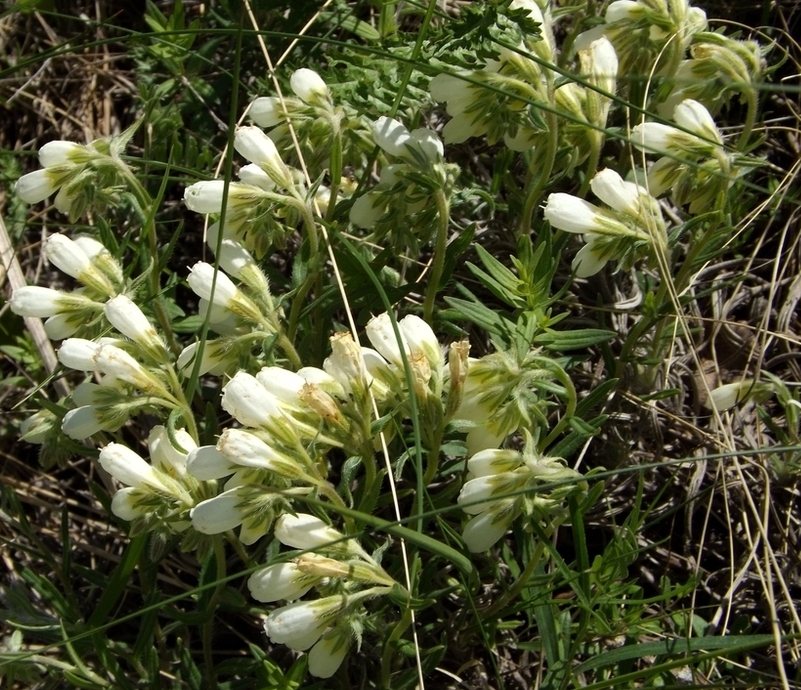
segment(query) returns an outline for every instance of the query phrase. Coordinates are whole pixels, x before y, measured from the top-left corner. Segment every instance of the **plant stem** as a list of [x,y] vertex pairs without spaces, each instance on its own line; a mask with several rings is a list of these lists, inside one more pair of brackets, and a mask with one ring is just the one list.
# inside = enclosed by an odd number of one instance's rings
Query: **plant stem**
[[440,187],[434,194],[439,220],[433,259],[433,265],[424,303],[424,318],[430,325],[432,322],[435,298],[438,290],[444,267],[447,244],[447,236],[449,221],[449,201],[444,191]]
[[170,349],[174,354],[179,354],[182,348],[175,338],[170,320],[165,308],[160,283],[158,267],[158,241],[155,220],[155,212],[153,199],[126,164],[123,172],[145,217],[146,222],[144,227],[149,247],[149,251],[153,265],[149,274],[150,286],[153,298],[153,306],[156,317],[161,327]]
[[[539,563],[546,548],[544,541],[539,541],[531,557],[522,572],[517,579],[493,605],[481,612],[483,620],[486,620],[494,616],[517,597],[527,584]],[[549,538],[554,532],[564,521],[564,517],[557,517],[549,527],[545,529],[545,533]]]
[[208,609],[206,613],[208,617],[203,627],[202,634],[202,641],[204,660],[207,672],[209,690],[217,690],[217,682],[213,659],[213,649],[212,645],[216,610],[223,590],[225,586],[226,568],[224,545],[221,535],[216,535],[212,537],[216,566],[216,572],[217,584],[209,601]]
[[558,141],[558,120],[555,113],[547,111],[545,117],[548,129],[547,143],[544,157],[535,156],[534,161],[541,164],[539,174],[534,178],[527,192],[525,203],[518,228],[518,237],[530,232],[534,210],[539,202],[543,191],[550,178],[556,156]]
[[293,342],[297,331],[300,312],[306,297],[312,287],[316,286],[319,294],[322,283],[322,277],[318,270],[319,256],[319,236],[314,218],[304,200],[298,199],[297,207],[301,213],[309,242],[310,253],[309,266],[309,272],[293,299],[286,336]]
[[386,641],[382,655],[381,672],[381,683],[380,687],[387,690],[391,688],[390,682],[391,668],[390,668],[393,655],[393,645],[399,640],[403,633],[409,626],[412,620],[411,609],[407,608],[404,612],[401,618],[393,629]]

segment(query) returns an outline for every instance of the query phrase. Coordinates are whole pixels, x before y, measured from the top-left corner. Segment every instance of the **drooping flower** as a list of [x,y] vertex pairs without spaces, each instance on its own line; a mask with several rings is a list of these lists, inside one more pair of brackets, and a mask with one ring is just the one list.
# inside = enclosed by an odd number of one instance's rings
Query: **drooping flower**
[[664,248],[666,241],[666,231],[658,203],[642,186],[624,180],[612,169],[604,169],[595,175],[590,184],[593,193],[610,208],[602,208],[571,195],[563,193],[554,193],[549,196],[544,211],[544,217],[555,228],[569,232],[583,235],[586,245],[574,259],[573,266],[579,277],[586,277],[598,272],[610,260],[620,261],[629,266],[642,255],[647,255],[655,246]]

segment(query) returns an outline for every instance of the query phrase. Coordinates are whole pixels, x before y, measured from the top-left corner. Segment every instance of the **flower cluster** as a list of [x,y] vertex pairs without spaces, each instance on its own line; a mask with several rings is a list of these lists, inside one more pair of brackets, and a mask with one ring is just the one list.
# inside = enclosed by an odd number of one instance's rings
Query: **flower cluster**
[[[386,117],[380,117],[373,125],[372,130],[375,143],[396,162],[383,166],[378,185],[358,198],[351,207],[350,221],[359,227],[372,230],[376,242],[388,234],[393,234],[396,243],[411,242],[416,246],[426,240],[438,211],[431,198],[435,191],[442,190],[448,194],[453,183],[454,167],[444,163],[442,142],[433,130],[421,128],[410,131],[399,121]],[[397,221],[398,217],[408,217],[411,223],[423,235],[418,235],[402,232]]]
[[130,182],[130,170],[120,156],[135,130],[135,126],[115,138],[96,140],[87,145],[61,140],[48,142],[39,149],[38,156],[43,168],[22,176],[16,183],[15,190],[20,199],[31,204],[40,202],[56,193],[54,204],[57,210],[67,214],[74,220],[91,207],[101,210],[114,201],[118,195],[119,187]]
[[[541,35],[535,40],[528,39],[520,42],[517,51],[502,46],[498,60],[488,61],[481,69],[438,75],[430,82],[430,93],[435,100],[447,104],[446,110],[452,119],[444,126],[443,135],[446,143],[461,143],[472,137],[485,136],[490,144],[502,140],[511,150],[526,151],[535,145],[544,126],[536,108],[527,108],[525,100],[550,104],[552,99],[553,73],[541,64],[554,64],[555,51],[549,12],[544,12],[534,0],[513,0],[509,9],[526,9],[530,18],[539,24]],[[534,54],[536,60],[527,57],[527,53]]]
[[469,422],[466,442],[469,455],[487,449],[498,448],[509,435],[522,429],[537,436],[548,427],[547,409],[553,405],[553,393],[564,394],[556,381],[566,377],[558,364],[537,350],[532,350],[521,356],[512,351],[499,351],[477,359],[469,359],[461,403],[455,414],[455,418]]
[[664,248],[667,242],[666,229],[658,203],[644,187],[622,179],[619,174],[610,169],[604,169],[596,174],[590,184],[593,193],[611,208],[599,207],[567,193],[554,193],[549,196],[544,211],[544,217],[554,227],[564,231],[583,235],[585,245],[574,258],[573,267],[579,277],[594,275],[610,260],[621,262],[626,269],[643,256],[652,256],[654,246]]
[[187,471],[187,456],[197,446],[191,436],[183,429],[175,430],[172,434],[163,426],[155,426],[148,436],[150,463],[126,446],[119,443],[110,443],[101,450],[99,463],[108,473],[125,486],[116,492],[112,500],[111,508],[113,513],[124,520],[132,522],[132,535],[152,531],[174,534],[183,533],[190,528],[189,512],[203,494],[202,486]]
[[108,250],[98,241],[88,236],[78,236],[73,240],[61,234],[53,234],[44,241],[44,256],[56,267],[81,283],[82,287],[71,292],[36,286],[24,286],[15,290],[10,301],[10,309],[18,315],[45,318],[45,331],[52,340],[59,340],[78,334],[87,336],[99,333],[107,324],[103,319],[105,302],[125,290],[125,281],[121,267]]
[[580,473],[567,467],[561,458],[545,457],[540,455],[529,438],[524,452],[492,449],[478,452],[469,458],[467,479],[458,497],[458,502],[466,513],[473,516],[464,527],[463,538],[470,551],[479,552],[487,550],[501,538],[515,519],[521,515],[550,525],[556,516],[564,516],[566,498],[572,494],[586,492],[587,486]]
[[706,28],[707,20],[705,12],[699,8],[690,7],[688,0],[616,0],[608,5],[605,15],[605,23],[579,36],[576,43],[577,48],[581,49],[602,35],[607,36],[612,42],[619,57],[621,73],[629,75],[649,74],[654,64],[658,65],[657,73],[673,76],[680,61],[683,57],[694,36]]
[[[253,573],[247,582],[250,593],[257,601],[268,603],[283,600],[292,602],[270,613],[264,623],[265,631],[273,643],[284,644],[294,650],[303,651],[309,649],[309,671],[317,677],[328,678],[337,671],[354,639],[361,642],[363,605],[367,599],[388,594],[397,584],[372,557],[365,552],[355,539],[348,538],[315,516],[302,513],[295,515],[286,513],[276,522],[275,536],[284,545],[307,552],[293,559],[269,565]],[[295,601],[313,589],[319,594],[319,598],[309,601]]]
[[230,182],[222,179],[198,182],[186,188],[184,195],[185,203],[190,210],[204,214],[221,214],[225,204],[225,219],[221,229],[224,238],[239,240],[259,257],[263,256],[271,245],[282,247],[289,231],[305,211],[311,213],[301,172],[286,165],[272,140],[259,128],[253,126],[237,127],[234,138],[234,149],[251,162],[239,169],[240,182]]
[[639,149],[649,153],[658,153],[664,155],[651,166],[648,172],[648,184],[650,193],[657,198],[670,188],[672,200],[678,205],[690,204],[689,209],[692,214],[701,212],[713,205],[719,195],[724,194],[742,172],[736,165],[735,156],[725,151],[721,134],[708,110],[699,102],[687,98],[675,107],[674,120],[681,129],[655,122],[641,123],[632,129],[631,138],[632,144]]

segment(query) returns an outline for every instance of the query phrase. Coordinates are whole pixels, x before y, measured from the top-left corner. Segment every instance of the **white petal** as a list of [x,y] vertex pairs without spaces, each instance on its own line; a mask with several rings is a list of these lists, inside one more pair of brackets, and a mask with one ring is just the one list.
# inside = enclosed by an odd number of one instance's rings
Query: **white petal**
[[48,318],[44,323],[44,328],[47,335],[51,340],[62,340],[72,336],[80,329],[80,324],[75,322],[71,319],[69,314],[56,314]]
[[237,297],[239,291],[236,286],[226,274],[217,270],[211,265],[204,262],[199,262],[190,268],[190,273],[187,279],[190,287],[199,297],[211,301],[212,297],[215,305],[226,307]]
[[116,492],[112,500],[111,507],[112,513],[124,520],[131,521],[143,515],[144,511],[135,505],[135,497],[138,490],[132,487],[125,487]]
[[61,428],[64,434],[75,440],[82,440],[90,437],[102,430],[102,426],[99,414],[97,408],[92,405],[83,405],[67,412],[63,419]]
[[472,514],[476,514],[487,510],[496,500],[481,500],[491,498],[496,489],[497,484],[494,480],[496,475],[492,475],[488,477],[482,476],[466,482],[462,488],[458,497],[457,501],[465,512]]
[[608,259],[604,258],[596,251],[591,242],[588,242],[585,246],[581,248],[574,258],[572,263],[572,267],[576,272],[577,277],[584,278],[597,274],[607,263]]
[[699,102],[691,99],[687,99],[678,104],[674,111],[674,119],[677,124],[704,139],[714,141],[722,145],[722,138],[715,122],[711,115],[705,106]]
[[55,192],[57,188],[52,181],[50,173],[46,169],[41,169],[27,174],[18,179],[15,185],[15,191],[18,197],[23,201],[27,203],[32,204],[42,201],[50,196]]
[[252,597],[260,602],[267,603],[282,600],[292,601],[301,597],[309,591],[315,582],[314,578],[307,577],[303,572],[299,570],[294,562],[285,562],[272,565],[255,572],[248,578],[247,585]]
[[94,341],[78,338],[69,338],[63,342],[57,353],[59,361],[67,367],[81,371],[96,371],[98,367],[95,359],[95,355],[100,348],[100,344]]
[[120,482],[128,486],[140,488],[154,487],[164,489],[163,484],[156,475],[151,465],[135,452],[126,446],[118,443],[110,443],[100,451],[99,461],[102,467]]
[[405,126],[397,120],[386,117],[380,117],[373,125],[373,135],[376,142],[383,150],[391,155],[399,157],[403,157],[408,154],[407,146],[413,142],[411,134]]
[[14,289],[9,305],[12,312],[21,316],[47,318],[57,314],[64,308],[64,301],[65,293],[49,288],[37,286],[24,286]]
[[83,162],[87,159],[89,152],[86,147],[73,142],[61,140],[57,140],[46,143],[39,149],[38,154],[39,160],[42,166],[46,168],[53,167],[70,163]]
[[324,81],[317,73],[310,69],[302,68],[294,72],[290,79],[290,86],[293,92],[303,101],[311,104],[328,101],[330,96],[328,87]]
[[319,678],[329,678],[334,675],[342,663],[349,649],[348,638],[336,632],[320,639],[312,648],[309,653],[309,674]]
[[275,399],[256,378],[246,372],[240,371],[224,386],[221,404],[225,410],[245,426],[256,427],[270,427],[278,420],[283,419],[283,415],[277,404]]
[[280,517],[276,523],[274,532],[277,539],[283,544],[293,548],[307,550],[330,546],[335,542],[340,542],[334,545],[342,549],[344,535],[329,526],[317,517],[307,514],[301,513],[294,515],[286,513]]
[[279,166],[283,166],[283,162],[274,143],[260,128],[251,126],[237,127],[234,142],[234,147],[240,154],[253,163],[266,170]]
[[233,474],[235,469],[227,458],[219,452],[215,446],[202,446],[192,450],[187,457],[187,471],[194,477],[199,480],[210,480],[219,479]]
[[243,520],[242,498],[238,488],[225,492],[213,498],[203,501],[195,506],[190,513],[193,527],[199,532],[206,534],[218,534],[235,528],[241,524]]
[[597,227],[598,207],[582,199],[566,193],[551,193],[548,198],[544,210],[544,218],[554,227],[563,231],[581,234],[591,231]]
[[280,101],[277,97],[259,97],[252,102],[246,114],[258,125],[265,128],[273,128],[284,120],[283,111]]
[[506,519],[496,520],[493,511],[485,511],[471,519],[466,525],[463,531],[462,537],[469,550],[474,553],[479,553],[487,550],[493,545],[504,535],[508,528],[509,523]]
[[624,181],[620,175],[612,169],[607,168],[598,172],[591,181],[590,186],[595,195],[615,210],[632,215],[638,215],[641,207],[641,194],[644,190],[635,183]]
[[44,252],[48,260],[56,266],[63,272],[77,279],[85,272],[92,270],[92,265],[90,259],[79,245],[69,238],[61,234],[53,234],[48,237],[44,244]]

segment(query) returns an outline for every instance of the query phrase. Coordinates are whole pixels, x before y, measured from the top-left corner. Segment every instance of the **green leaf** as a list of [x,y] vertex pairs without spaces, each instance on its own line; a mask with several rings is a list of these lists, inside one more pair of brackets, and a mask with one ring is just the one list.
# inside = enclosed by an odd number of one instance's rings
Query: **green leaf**
[[615,332],[599,329],[580,329],[568,331],[554,331],[550,330],[535,337],[534,342],[545,347],[550,350],[559,351],[563,351],[575,349],[583,349],[602,342],[607,342],[616,336]]

